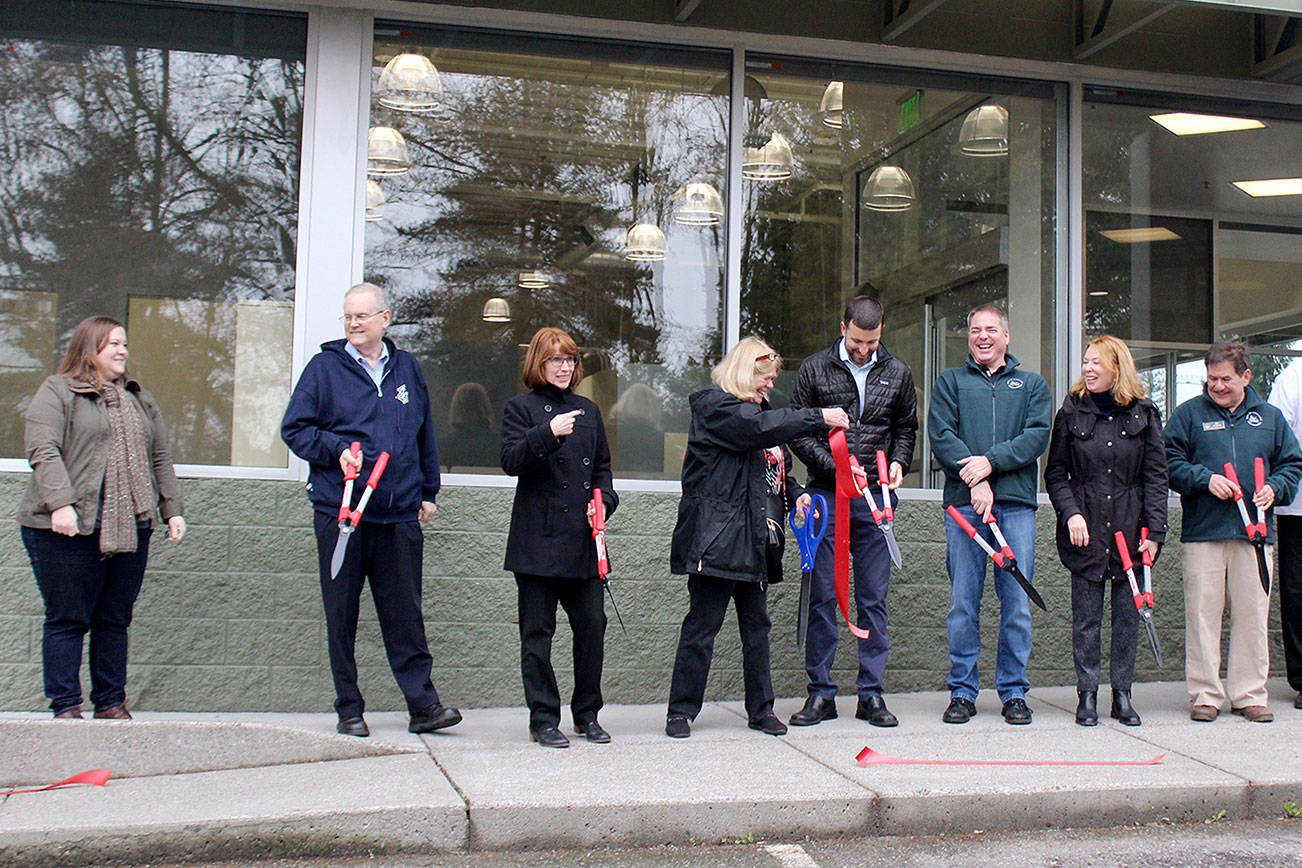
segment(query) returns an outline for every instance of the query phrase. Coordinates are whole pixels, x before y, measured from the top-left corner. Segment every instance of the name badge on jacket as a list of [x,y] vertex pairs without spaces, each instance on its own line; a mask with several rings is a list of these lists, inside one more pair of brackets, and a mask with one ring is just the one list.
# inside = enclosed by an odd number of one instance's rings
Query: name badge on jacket
[[1202,423],[1202,430],[1205,431],[1226,430],[1226,424],[1224,420],[1217,420]]

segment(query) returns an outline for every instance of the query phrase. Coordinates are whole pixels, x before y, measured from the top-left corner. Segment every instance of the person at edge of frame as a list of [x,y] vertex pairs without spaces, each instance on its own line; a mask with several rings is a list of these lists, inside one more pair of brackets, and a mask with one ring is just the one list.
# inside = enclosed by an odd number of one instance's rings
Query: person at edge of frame
[[[1168,474],[1162,422],[1157,406],[1145,396],[1130,349],[1117,338],[1106,334],[1090,340],[1084,349],[1080,378],[1073,384],[1054,420],[1044,480],[1057,517],[1056,541],[1060,559],[1071,575],[1072,643],[1078,695],[1075,722],[1085,727],[1098,724],[1097,696],[1101,666],[1101,626],[1105,594],[1111,593],[1111,633],[1109,663],[1111,690],[1110,717],[1127,726],[1139,726],[1142,722],[1130,699],[1141,623],[1117,549],[1115,534],[1121,531],[1131,552],[1146,552],[1156,558],[1167,531]],[[1140,543],[1140,527],[1148,529],[1147,539]]]
[[[1282,635],[1288,685],[1297,693],[1292,704],[1295,709],[1302,709],[1302,485],[1298,496],[1290,503],[1275,505],[1279,555],[1278,580]],[[1270,403],[1280,409],[1295,437],[1302,441],[1302,358],[1293,360],[1275,379],[1268,399]]]
[[607,621],[592,529],[595,513],[593,490],[599,488],[606,515],[612,515],[620,500],[612,487],[611,456],[600,409],[594,401],[573,392],[583,378],[582,358],[575,340],[559,328],[541,328],[533,335],[523,360],[521,379],[530,391],[510,398],[503,409],[500,456],[502,470],[517,478],[504,566],[516,576],[522,673],[531,740],[548,748],[568,748],[570,739],[559,729],[561,698],[550,657],[558,602],[569,618],[573,639],[574,687],[570,706],[575,732],[593,743],[609,743],[612,737],[597,720],[603,704],[601,682]]
[[[1250,384],[1252,374],[1245,345],[1228,340],[1212,343],[1205,355],[1206,381],[1202,393],[1176,407],[1164,431],[1172,489],[1181,495],[1182,515],[1181,547],[1186,613],[1186,685],[1191,705],[1191,720],[1211,723],[1228,701],[1231,712],[1252,722],[1267,723],[1274,720],[1268,704],[1269,646],[1267,632],[1270,596],[1263,590],[1254,545],[1250,543],[1234,497],[1240,494],[1254,521],[1257,507],[1265,511],[1267,530],[1264,546],[1268,577],[1273,558],[1273,503],[1292,501],[1302,477],[1302,449],[1281,412],[1261,398]],[[1223,613],[1227,600],[1232,611],[1226,680],[1220,678]],[[1255,480],[1254,458],[1265,461],[1265,484],[1256,492],[1239,487]],[[1240,484],[1236,485],[1223,470],[1231,462]]]
[[[378,286],[364,282],[347,290],[343,303],[344,338],[326,342],[305,367],[293,391],[282,422],[281,436],[292,452],[309,464],[308,496],[313,508],[319,572],[339,734],[368,737],[355,657],[355,642],[362,588],[369,581],[390,668],[406,701],[409,733],[429,733],[461,722],[460,711],[443,705],[431,680],[432,663],[422,613],[422,573],[423,533],[420,524],[434,517],[440,476],[436,437],[426,383],[419,362],[384,335],[392,319],[385,292]],[[331,577],[331,560],[340,533],[339,516],[346,467],[358,469],[355,499],[382,451],[391,455],[373,496],[351,536],[338,577]],[[351,442],[361,442],[361,456],[351,454]]]
[[[916,389],[910,368],[881,344],[885,320],[881,303],[865,294],[848,301],[840,325],[840,338],[831,346],[804,359],[790,399],[792,408],[838,406],[845,408],[852,422],[845,435],[849,451],[867,472],[861,483],[897,489],[912,461],[918,426]],[[883,682],[889,649],[886,604],[891,566],[888,548],[864,498],[851,499],[849,547],[854,565],[854,589],[858,626],[869,631],[869,638],[857,640],[858,665],[856,718],[883,728],[899,724],[883,698]],[[838,717],[835,702],[837,687],[831,672],[838,641],[837,607],[834,585],[834,538],[829,533],[819,545],[810,582],[809,622],[806,635],[805,666],[809,681],[805,705],[788,719],[792,726],[807,726]],[[791,449],[809,469],[809,491],[825,496],[833,522],[837,471],[826,436],[801,436],[792,441]],[[887,455],[889,479],[879,481],[875,454],[879,449]]]
[[[933,455],[945,473],[943,505],[956,507],[992,544],[994,540],[984,518],[994,514],[1025,578],[1032,582],[1036,527],[1038,459],[1049,444],[1052,405],[1048,385],[1039,374],[1021,369],[1019,360],[1008,351],[1010,336],[1007,315],[995,305],[981,305],[967,315],[969,354],[964,364],[941,372],[933,388],[928,430]],[[947,513],[945,520],[948,571],[952,589],[947,621],[951,667],[947,682],[951,699],[941,718],[945,723],[964,724],[977,713],[980,606],[985,584],[986,556]],[[1009,571],[996,566],[993,572],[1000,613],[995,682],[1004,720],[1011,725],[1030,725],[1033,715],[1024,698],[1030,686],[1025,672],[1033,641],[1029,599]]]
[[730,599],[735,603],[742,646],[745,704],[749,728],[774,736],[786,734],[788,727],[773,713],[774,695],[770,672],[769,619],[766,597],[767,583],[780,577],[780,563],[768,556],[772,525],[779,528],[793,506],[808,518],[810,498],[790,477],[790,457],[783,445],[795,436],[848,425],[850,419],[843,409],[771,409],[766,401],[781,367],[781,357],[765,342],[754,336],[742,339],[711,372],[712,385],[689,396],[692,415],[682,473],[682,494],[671,544],[671,573],[688,576],[689,608],[682,625],[673,670],[665,731],[670,738],[687,738],[703,704],[715,637],[721,628]]

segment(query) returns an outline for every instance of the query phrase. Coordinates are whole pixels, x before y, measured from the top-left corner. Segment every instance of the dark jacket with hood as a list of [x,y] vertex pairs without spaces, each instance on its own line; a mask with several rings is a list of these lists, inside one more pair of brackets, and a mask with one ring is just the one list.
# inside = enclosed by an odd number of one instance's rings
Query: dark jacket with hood
[[364,460],[354,491],[354,507],[380,453],[387,450],[391,457],[361,520],[386,523],[416,520],[422,501],[434,502],[440,487],[439,462],[435,432],[425,378],[417,359],[384,338],[389,357],[378,390],[370,375],[345,350],[346,338],[323,343],[320,352],[308,362],[294,389],[283,419],[281,436],[292,452],[309,464],[308,495],[315,510],[337,515],[342,497],[343,475],[338,460],[353,441],[360,441]]
[[[591,400],[546,383],[525,394],[513,396],[504,406],[500,455],[501,466],[506,473],[518,477],[503,568],[511,572],[562,578],[593,578],[598,575],[595,546],[586,513],[594,489],[601,489],[607,519],[613,514],[620,501],[612,486],[611,456],[599,407]],[[549,425],[554,416],[578,409],[584,412],[575,418],[572,434],[557,438]]]
[[[1110,405],[1101,410],[1089,393],[1080,397],[1069,394],[1055,418],[1044,477],[1048,493],[1057,515],[1057,547],[1062,562],[1072,574],[1099,582],[1107,575],[1117,578],[1124,575],[1116,549],[1115,532],[1122,531],[1132,554],[1138,549],[1140,527],[1148,527],[1150,538],[1161,544],[1167,529],[1168,472],[1161,420],[1158,409],[1149,399],[1140,399],[1125,406]],[[1089,545],[1072,545],[1066,520],[1079,513],[1088,525]]]
[[[682,494],[671,544],[671,572],[675,574],[698,574],[730,580],[759,582],[768,580],[764,547],[767,541],[766,508],[767,491],[764,449],[825,428],[821,409],[768,409],[768,405],[745,401],[714,385],[689,396],[692,415],[682,473]],[[798,496],[801,490],[788,478],[790,497]]]
[[[1224,475],[1224,463],[1231,462],[1248,501],[1254,487],[1254,457],[1265,458],[1266,483],[1272,487],[1277,503],[1291,503],[1302,477],[1302,450],[1280,410],[1262,399],[1251,386],[1246,387],[1243,401],[1232,411],[1221,408],[1210,398],[1205,385],[1203,394],[1182,403],[1167,422],[1165,434],[1171,488],[1181,495],[1182,513],[1181,542],[1247,540],[1244,524],[1234,500],[1220,500],[1207,489],[1213,473]],[[1274,509],[1267,511],[1268,543],[1274,544]],[[1248,502],[1249,517],[1256,519],[1255,506]]]
[[[916,390],[910,368],[879,344],[875,361],[868,370],[862,406],[855,380],[846,362],[839,357],[842,338],[828,348],[809,356],[801,365],[792,394],[792,408],[815,408],[838,407],[845,409],[853,422],[846,432],[848,452],[859,459],[871,484],[878,484],[875,452],[883,449],[889,463],[898,462],[907,472],[912,462],[918,427]],[[835,467],[825,430],[815,434],[796,438],[790,448],[808,468],[810,486],[835,491]]]

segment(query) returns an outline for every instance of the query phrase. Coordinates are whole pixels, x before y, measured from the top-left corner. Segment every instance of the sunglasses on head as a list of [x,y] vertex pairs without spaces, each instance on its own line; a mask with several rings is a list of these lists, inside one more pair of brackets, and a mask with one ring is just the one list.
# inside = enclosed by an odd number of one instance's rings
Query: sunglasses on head
[[755,361],[758,362],[774,360],[778,358],[778,354],[775,352],[769,352],[756,357]]

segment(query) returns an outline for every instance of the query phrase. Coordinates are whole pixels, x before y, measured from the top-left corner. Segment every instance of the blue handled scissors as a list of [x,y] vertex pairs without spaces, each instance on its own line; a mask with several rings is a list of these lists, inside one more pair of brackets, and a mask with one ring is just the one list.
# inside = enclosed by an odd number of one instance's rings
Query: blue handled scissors
[[819,544],[824,537],[827,529],[828,510],[826,500],[822,494],[812,494],[809,510],[802,525],[796,523],[798,512],[796,506],[790,510],[789,521],[800,550],[802,572],[808,573],[813,571],[815,555]]
[[810,607],[811,575],[814,566],[816,552],[827,530],[828,514],[827,502],[822,494],[812,494],[809,509],[801,526],[796,524],[798,510],[793,507],[789,515],[789,521],[800,550],[802,575],[797,618],[797,642],[800,649],[805,649]]

